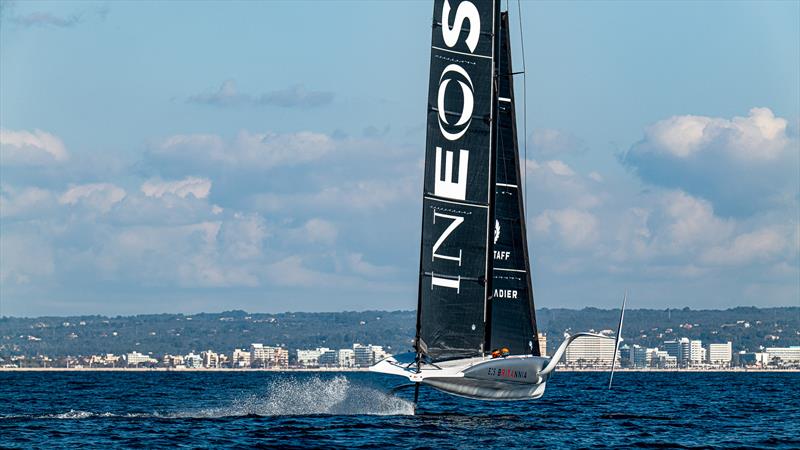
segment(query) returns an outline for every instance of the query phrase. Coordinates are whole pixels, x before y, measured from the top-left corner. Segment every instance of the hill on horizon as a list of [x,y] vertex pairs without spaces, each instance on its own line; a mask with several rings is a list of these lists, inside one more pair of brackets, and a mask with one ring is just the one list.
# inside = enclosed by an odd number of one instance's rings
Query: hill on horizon
[[[366,311],[257,313],[236,310],[217,313],[179,314],[147,314],[113,317],[97,315],[65,316],[49,316],[30,318],[0,317],[0,357],[47,355],[53,357],[110,353],[119,354],[134,351],[156,355],[183,354],[211,349],[218,352],[230,353],[234,348],[247,348],[252,343],[286,347],[293,356],[295,349],[322,347],[345,348],[355,343],[381,345],[394,354],[410,349],[415,327],[416,311]],[[733,342],[734,350],[756,351],[758,347],[800,345],[800,307],[779,307],[773,308],[739,307],[722,310],[694,310],[686,307],[679,309],[628,309],[626,313],[623,335],[627,343],[651,347],[659,345],[665,340],[684,337],[711,342]],[[563,333],[591,330],[616,329],[620,309],[583,308],[579,310],[562,308],[541,308],[536,311],[539,330],[547,334],[549,353],[561,342]]]

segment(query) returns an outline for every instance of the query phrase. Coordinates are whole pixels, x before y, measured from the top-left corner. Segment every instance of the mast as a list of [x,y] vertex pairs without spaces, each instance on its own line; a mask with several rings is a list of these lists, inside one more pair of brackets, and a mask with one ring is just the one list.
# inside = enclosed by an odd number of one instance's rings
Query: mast
[[501,28],[501,22],[500,1],[498,1],[496,7],[493,11],[493,47],[492,51],[493,57],[492,99],[490,138],[491,144],[491,162],[489,175],[490,183],[489,214],[487,226],[486,289],[484,312],[484,334],[483,353],[492,352],[492,346],[491,339],[492,335],[493,281],[493,244],[492,233],[495,216],[496,165],[499,140],[499,93],[500,83],[501,41],[504,37]]
[[420,357],[434,361],[483,355],[487,339],[487,331],[491,329],[491,307],[488,303],[491,283],[491,254],[490,225],[493,217],[497,95],[497,51],[496,32],[499,28],[499,0],[435,0],[431,50],[423,204],[419,291],[415,348]]

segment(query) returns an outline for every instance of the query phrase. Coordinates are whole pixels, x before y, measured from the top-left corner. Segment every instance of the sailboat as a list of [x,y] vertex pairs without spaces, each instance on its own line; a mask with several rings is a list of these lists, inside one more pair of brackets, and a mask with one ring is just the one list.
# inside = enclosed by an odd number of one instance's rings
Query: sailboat
[[531,400],[543,396],[548,379],[569,344],[578,337],[616,338],[592,333],[577,333],[567,338],[550,358],[540,354],[527,241],[517,129],[508,12],[501,12],[501,0],[435,0],[430,65],[417,320],[414,351],[386,358],[372,366],[371,371],[402,376],[415,384],[415,404],[422,384],[453,395],[482,400]]

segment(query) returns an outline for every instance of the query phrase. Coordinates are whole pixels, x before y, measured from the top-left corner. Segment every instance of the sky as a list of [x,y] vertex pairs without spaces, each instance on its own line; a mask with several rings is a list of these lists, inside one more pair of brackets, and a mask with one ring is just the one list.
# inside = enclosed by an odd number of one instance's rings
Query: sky
[[[417,298],[422,180],[432,2],[19,2],[3,0],[0,9],[0,315],[19,316],[221,311],[241,308],[253,312],[415,309]],[[800,307],[800,2],[571,2],[511,2],[514,69],[527,71],[516,77],[521,151],[526,161],[527,218],[536,307],[617,307],[627,288],[630,308],[726,308],[740,305]]]

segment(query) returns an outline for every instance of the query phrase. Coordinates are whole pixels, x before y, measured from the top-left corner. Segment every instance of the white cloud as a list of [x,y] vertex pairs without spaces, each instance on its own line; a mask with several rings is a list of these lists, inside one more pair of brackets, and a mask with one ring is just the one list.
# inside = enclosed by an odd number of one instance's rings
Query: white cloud
[[220,164],[240,169],[265,169],[280,166],[292,166],[316,160],[324,156],[334,149],[334,141],[324,134],[305,131],[285,134],[275,133],[253,133],[242,130],[233,141],[227,142],[219,136],[206,134],[186,135],[176,135],[165,139],[153,149],[153,155],[159,158],[174,159],[190,165],[197,164],[211,166]]
[[337,227],[331,222],[323,219],[313,218],[306,222],[302,228],[302,237],[311,242],[317,242],[329,244],[333,244],[336,240],[338,233]]
[[311,91],[306,89],[304,85],[300,84],[283,89],[264,93],[260,95],[253,95],[239,92],[234,79],[224,81],[218,90],[190,96],[187,100],[188,102],[215,106],[276,106],[286,108],[306,108],[322,106],[330,103],[334,97],[333,93],[325,91]]
[[545,163],[550,170],[557,175],[564,176],[573,176],[575,173],[567,164],[559,160],[552,160]]
[[351,253],[347,255],[346,260],[351,271],[357,274],[370,277],[378,277],[387,275],[396,271],[392,267],[375,265],[365,260],[363,255],[359,253]]
[[580,153],[585,151],[586,147],[583,141],[571,134],[562,130],[550,129],[536,129],[531,134],[528,143],[535,154],[545,157],[555,155],[562,155],[568,153]]
[[731,120],[694,115],[674,116],[656,123],[647,128],[645,132],[645,139],[653,144],[653,149],[657,151],[667,153],[680,158],[686,158],[698,152],[706,150],[713,144],[721,145],[731,155],[745,160],[762,159],[773,159],[786,150],[789,142],[786,132],[788,123],[786,119],[775,117],[770,108],[752,108],[748,117],[735,117]]
[[644,138],[632,146],[623,157],[623,163],[634,170],[645,182],[673,189],[679,189],[711,201],[717,211],[725,215],[740,217],[775,208],[786,208],[796,204],[796,194],[800,187],[797,172],[800,154],[800,141],[788,134],[787,119],[776,117],[769,108],[753,108],[747,117],[721,118],[689,115],[669,117],[646,128]]
[[580,209],[591,209],[597,207],[607,200],[607,194],[597,189],[596,181],[590,177],[586,178],[578,174],[567,164],[560,160],[553,160],[542,162],[528,160],[526,165],[527,171],[527,190],[530,199],[536,199],[536,203],[531,205],[535,210],[554,209],[562,209],[569,207]]
[[218,106],[234,106],[251,102],[250,96],[238,92],[235,80],[225,80],[216,92],[204,93],[191,96],[187,99],[188,102]]
[[412,202],[420,192],[418,178],[415,176],[390,179],[376,180],[365,180],[353,182],[343,182],[338,185],[324,187],[314,192],[285,194],[263,193],[254,195],[252,199],[255,208],[266,211],[284,211],[289,209],[296,210],[301,208],[333,210],[338,212],[349,211],[368,211],[378,209],[383,209],[393,204],[404,201]]
[[7,186],[3,186],[0,192],[0,217],[15,217],[33,214],[46,214],[48,209],[52,208],[55,201],[55,197],[51,191],[35,187],[19,189]]
[[21,16],[13,17],[13,23],[26,27],[43,26],[52,26],[62,28],[69,28],[81,22],[81,17],[78,15],[62,16],[58,16],[48,12],[37,11]]
[[557,229],[558,234],[563,243],[569,248],[573,249],[587,246],[595,241],[598,237],[597,232],[598,221],[594,215],[586,211],[568,208],[560,210],[545,210],[533,219],[533,229],[543,234],[549,234],[554,224]]
[[[253,286],[258,285],[258,278],[253,272],[255,268],[246,262],[236,262],[254,257],[251,239],[259,237],[245,234],[237,235],[238,231],[247,230],[247,225],[239,228],[235,218],[232,223],[209,221],[177,226],[144,226],[122,227],[114,230],[96,252],[88,255],[87,260],[97,265],[107,278],[120,281],[132,280],[149,285],[160,286],[177,286],[190,288],[203,287]],[[232,227],[227,233],[225,227]]]
[[732,233],[734,226],[732,221],[721,219],[715,216],[713,208],[709,202],[692,196],[680,191],[666,192],[662,197],[663,212],[667,219],[666,229],[670,240],[665,244],[670,247],[682,247],[718,241],[727,237]]
[[59,203],[64,204],[73,205],[81,203],[104,212],[109,211],[113,205],[123,200],[126,196],[125,190],[109,183],[91,183],[93,184],[73,185],[59,197]]
[[0,282],[20,285],[30,283],[52,276],[56,269],[52,247],[46,237],[33,235],[29,233],[10,234],[7,230],[0,234]]
[[269,234],[267,226],[264,220],[261,216],[254,214],[249,214],[235,213],[232,221],[230,220],[223,222],[221,230],[221,244],[225,254],[234,260],[241,260],[254,259],[262,256],[263,252],[264,242]]
[[739,235],[731,242],[708,249],[703,255],[703,259],[706,263],[725,265],[738,265],[769,260],[781,254],[788,246],[789,242],[785,236],[775,229],[762,229]]
[[55,135],[37,129],[32,131],[0,129],[0,152],[3,164],[41,165],[65,161],[69,159],[69,155],[62,141]]
[[183,198],[190,194],[199,199],[204,199],[209,195],[212,184],[210,180],[205,178],[188,177],[182,180],[172,181],[149,180],[142,184],[141,190],[146,196],[159,198],[167,194],[176,195]]

